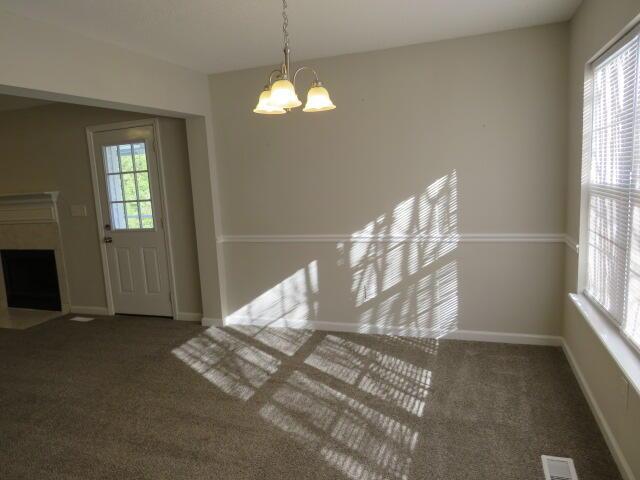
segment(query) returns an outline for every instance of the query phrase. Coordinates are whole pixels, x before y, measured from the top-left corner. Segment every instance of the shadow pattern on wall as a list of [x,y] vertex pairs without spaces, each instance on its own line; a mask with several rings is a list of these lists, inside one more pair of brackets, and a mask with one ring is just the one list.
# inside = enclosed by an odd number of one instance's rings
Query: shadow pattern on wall
[[[340,478],[376,480],[410,478],[420,440],[418,425],[425,412],[432,383],[432,371],[425,365],[438,353],[439,338],[457,328],[458,306],[458,265],[454,253],[457,247],[457,173],[452,171],[365,224],[351,235],[351,240],[337,243],[332,255],[314,258],[231,314],[224,329],[212,327],[172,351],[173,355],[230,397],[253,405],[260,419],[281,431],[287,438],[337,471]],[[322,333],[309,330],[271,327],[306,327],[326,323],[337,299],[346,303],[347,317],[335,320],[355,324],[358,332],[395,331],[404,336],[364,337]],[[426,333],[435,338],[425,339],[410,338]],[[342,279],[336,282],[322,279]]]
[[[457,247],[458,224],[457,175],[455,170],[433,182],[421,192],[406,199],[369,222],[351,235],[350,242],[338,242],[332,260],[325,257],[313,259],[292,274],[235,311],[225,319],[225,324],[242,324],[301,327],[356,324],[355,331],[372,333],[389,331],[404,335],[426,335],[440,337],[456,329],[458,314],[458,263],[454,254]],[[345,306],[341,310],[342,318],[336,318],[334,305],[337,301]]]

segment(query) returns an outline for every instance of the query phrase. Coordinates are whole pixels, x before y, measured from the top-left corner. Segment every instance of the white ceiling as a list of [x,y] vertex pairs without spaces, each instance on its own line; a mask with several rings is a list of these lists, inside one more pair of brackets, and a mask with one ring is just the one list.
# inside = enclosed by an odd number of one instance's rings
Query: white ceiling
[[4,111],[8,111],[24,109],[48,104],[53,103],[47,101],[30,98],[20,97],[0,94],[0,112]]
[[[0,7],[20,15],[36,19],[135,51],[208,73],[219,72],[279,63],[281,56],[281,0],[0,0]],[[288,0],[292,51],[294,59],[305,59],[380,49],[543,24],[566,20],[572,16],[581,0]]]

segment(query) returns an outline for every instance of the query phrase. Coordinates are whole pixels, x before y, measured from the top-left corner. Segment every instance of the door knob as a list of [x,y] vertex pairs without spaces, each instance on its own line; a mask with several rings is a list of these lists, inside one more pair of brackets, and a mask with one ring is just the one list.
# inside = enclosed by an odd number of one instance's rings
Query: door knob
[[113,241],[112,237],[104,237],[104,243],[112,243]]

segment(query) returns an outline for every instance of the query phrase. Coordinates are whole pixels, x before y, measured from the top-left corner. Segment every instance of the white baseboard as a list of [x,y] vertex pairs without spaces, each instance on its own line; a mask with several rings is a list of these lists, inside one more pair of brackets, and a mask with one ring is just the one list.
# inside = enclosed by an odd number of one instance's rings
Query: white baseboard
[[[107,316],[109,315],[107,307],[85,306],[71,306],[69,311],[76,314],[93,315]],[[176,320],[183,321],[199,321],[203,318],[201,313],[187,312],[178,312]]]
[[85,306],[75,306],[71,305],[70,310],[72,313],[88,315],[98,315],[105,316],[109,315],[107,307]]
[[562,348],[576,378],[597,422],[621,474],[625,480],[636,480],[636,478],[611,430],[607,421],[604,415],[600,409],[595,398],[566,341],[562,339]]
[[199,322],[203,319],[202,313],[186,312],[177,312],[177,314],[175,318],[175,320],[182,321],[195,321]]
[[359,324],[339,322],[277,319],[261,319],[239,316],[229,316],[223,322],[206,324],[203,318],[203,325],[209,326],[214,325],[246,325],[296,328],[301,329],[354,333],[361,333],[429,338],[443,338],[461,340],[519,344],[561,346],[562,338],[555,336],[463,330],[429,329],[389,325]]
[[201,317],[201,324],[208,327],[213,326],[223,326],[223,321],[222,319],[218,319],[207,317]]
[[486,331],[457,330],[446,335],[446,339],[451,339],[471,341],[489,342],[515,344],[550,346],[561,346],[563,341],[562,337],[558,336],[533,334],[519,333],[490,332]]

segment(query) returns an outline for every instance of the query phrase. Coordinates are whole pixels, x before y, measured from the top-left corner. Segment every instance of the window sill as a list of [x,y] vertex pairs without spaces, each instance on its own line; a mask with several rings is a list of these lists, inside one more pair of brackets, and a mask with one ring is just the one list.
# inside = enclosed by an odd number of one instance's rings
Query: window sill
[[632,387],[640,394],[640,355],[612,322],[601,313],[583,294],[568,294],[578,310],[607,350],[623,373]]

